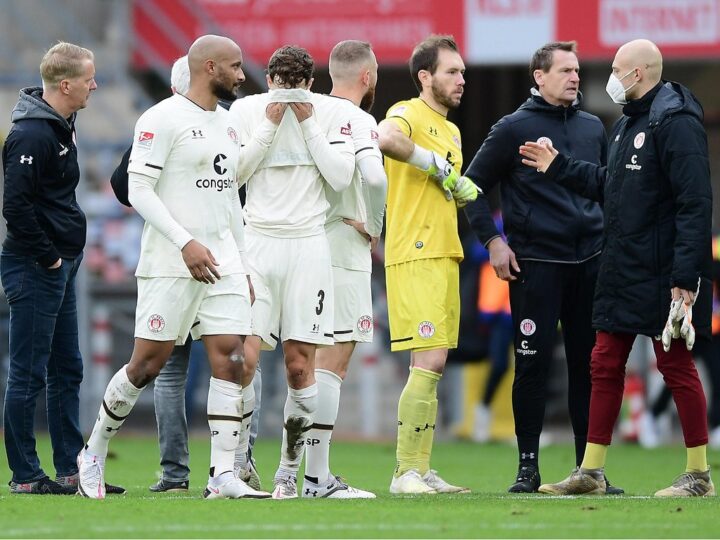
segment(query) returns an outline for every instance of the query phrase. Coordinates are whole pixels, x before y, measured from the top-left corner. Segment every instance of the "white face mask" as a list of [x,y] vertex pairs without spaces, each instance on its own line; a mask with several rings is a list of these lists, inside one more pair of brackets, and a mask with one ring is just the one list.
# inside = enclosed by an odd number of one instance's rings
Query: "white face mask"
[[623,105],[627,103],[626,92],[632,88],[637,84],[636,80],[631,86],[626,89],[623,85],[621,81],[636,70],[634,68],[622,77],[618,78],[615,74],[610,74],[606,87],[606,91],[609,96],[615,103]]

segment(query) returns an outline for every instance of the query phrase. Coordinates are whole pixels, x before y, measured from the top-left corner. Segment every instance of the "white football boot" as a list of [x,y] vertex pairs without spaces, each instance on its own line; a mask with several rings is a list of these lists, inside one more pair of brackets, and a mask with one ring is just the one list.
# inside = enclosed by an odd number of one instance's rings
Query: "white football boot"
[[348,499],[372,499],[377,498],[375,494],[370,492],[351,487],[338,476],[330,475],[327,481],[321,484],[317,484],[305,478],[303,483],[302,498],[325,498]]
[[106,494],[104,475],[105,458],[97,456],[92,456],[87,453],[84,447],[77,456],[78,474],[78,492],[84,497],[95,499],[104,499]]
[[395,494],[434,494],[438,492],[435,489],[424,482],[417,469],[410,469],[397,478],[393,476],[390,487],[390,493]]

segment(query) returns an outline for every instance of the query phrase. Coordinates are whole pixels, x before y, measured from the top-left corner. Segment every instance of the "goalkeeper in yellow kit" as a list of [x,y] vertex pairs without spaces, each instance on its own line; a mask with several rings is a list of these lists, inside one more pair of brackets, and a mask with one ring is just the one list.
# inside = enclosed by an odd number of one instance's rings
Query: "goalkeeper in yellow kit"
[[379,127],[379,145],[386,158],[385,164],[388,180],[387,223],[385,256],[388,306],[392,351],[411,350],[410,374],[398,405],[397,466],[390,487],[391,493],[451,493],[470,492],[465,488],[451,485],[430,468],[430,458],[437,414],[437,384],[441,376],[449,349],[457,346],[460,308],[458,267],[463,255],[457,229],[457,208],[477,199],[478,189],[471,180],[459,175],[462,163],[460,132],[446,117],[448,110],[458,107],[463,93],[465,67],[452,36],[432,35],[416,46],[410,59],[411,74],[420,93],[419,97],[393,104]]

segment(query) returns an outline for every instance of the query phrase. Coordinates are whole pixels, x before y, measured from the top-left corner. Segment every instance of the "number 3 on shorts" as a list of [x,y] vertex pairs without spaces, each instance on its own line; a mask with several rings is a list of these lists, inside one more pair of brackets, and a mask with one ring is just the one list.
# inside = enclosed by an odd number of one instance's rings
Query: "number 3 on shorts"
[[324,304],[325,294],[324,290],[319,290],[318,293],[318,305],[315,310],[316,314],[319,315],[323,312]]

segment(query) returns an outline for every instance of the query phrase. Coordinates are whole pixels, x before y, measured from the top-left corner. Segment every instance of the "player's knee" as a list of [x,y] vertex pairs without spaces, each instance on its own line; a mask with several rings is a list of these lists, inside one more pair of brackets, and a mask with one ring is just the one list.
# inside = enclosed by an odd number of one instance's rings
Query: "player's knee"
[[291,388],[301,388],[307,386],[307,383],[313,373],[308,362],[301,359],[296,359],[295,361],[286,361],[286,370],[288,383]]
[[153,360],[137,361],[128,363],[126,371],[129,381],[136,387],[141,388],[153,381],[159,374],[163,366],[164,362],[157,359],[151,359]]

